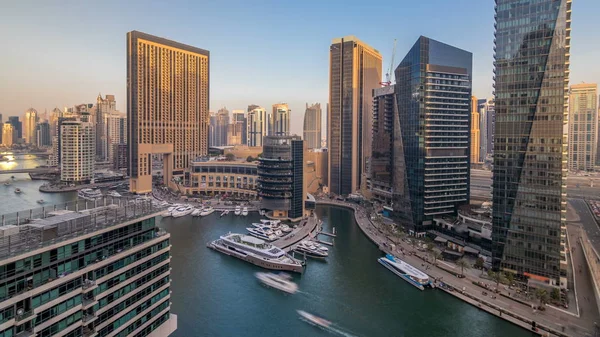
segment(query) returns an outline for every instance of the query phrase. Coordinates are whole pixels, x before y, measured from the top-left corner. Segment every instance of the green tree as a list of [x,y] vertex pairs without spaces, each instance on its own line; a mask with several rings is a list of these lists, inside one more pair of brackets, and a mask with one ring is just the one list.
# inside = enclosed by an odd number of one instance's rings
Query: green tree
[[550,294],[550,298],[555,301],[559,301],[560,299],[560,292],[558,288],[554,288],[551,292]]
[[456,265],[460,267],[461,269],[461,276],[464,276],[464,270],[465,268],[469,268],[471,266],[468,263],[468,262],[461,258],[457,262],[456,260]]
[[231,153],[227,153],[225,156],[226,160],[229,161],[234,161],[235,159],[235,155]]
[[488,273],[488,274],[493,281],[495,281],[497,290],[499,288],[499,284],[505,282],[505,280],[504,275],[500,272],[494,272],[490,270]]
[[506,280],[509,285],[512,285],[515,276],[514,273],[507,271],[506,273],[505,271],[505,276]]
[[442,253],[437,251],[433,251],[432,256],[434,259],[434,265],[436,265],[438,259],[442,257]]
[[474,267],[481,269],[481,274],[483,274],[484,268],[484,259],[482,257],[478,257],[476,261],[475,262]]
[[246,160],[248,162],[252,162],[256,160],[257,159],[251,156],[248,156]]
[[537,288],[534,293],[534,296],[539,300],[540,304],[540,306],[542,306],[547,303],[549,298],[548,293],[545,289],[539,288]]

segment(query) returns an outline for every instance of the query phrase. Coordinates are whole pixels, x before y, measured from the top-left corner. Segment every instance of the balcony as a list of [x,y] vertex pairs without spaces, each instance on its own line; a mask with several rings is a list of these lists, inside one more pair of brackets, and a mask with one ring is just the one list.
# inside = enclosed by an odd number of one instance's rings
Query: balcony
[[97,319],[97,317],[96,315],[88,314],[84,314],[82,318],[82,322],[86,325],[91,323]]
[[36,332],[35,334],[32,327],[29,329],[25,330],[15,335],[14,337],[33,337],[37,336]]
[[21,312],[19,311],[24,309],[17,309],[17,314],[15,315],[15,319],[16,325],[19,325],[31,320],[38,316],[36,315],[38,314],[34,314],[33,310],[25,311]]
[[92,329],[86,326],[84,326],[83,329],[83,337],[93,337],[97,336],[97,331],[96,333],[95,329]]
[[93,280],[85,279],[83,283],[82,288],[84,292],[88,292],[97,288],[97,285],[95,281]]

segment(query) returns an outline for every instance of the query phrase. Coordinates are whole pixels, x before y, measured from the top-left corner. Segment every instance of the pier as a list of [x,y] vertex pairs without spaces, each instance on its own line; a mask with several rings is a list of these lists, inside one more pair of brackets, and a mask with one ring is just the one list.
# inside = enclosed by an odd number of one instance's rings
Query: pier
[[320,222],[315,213],[306,219],[303,219],[297,227],[292,232],[285,236],[273,242],[272,244],[277,247],[287,252],[293,250],[298,243],[303,240],[310,236],[314,237],[320,228]]

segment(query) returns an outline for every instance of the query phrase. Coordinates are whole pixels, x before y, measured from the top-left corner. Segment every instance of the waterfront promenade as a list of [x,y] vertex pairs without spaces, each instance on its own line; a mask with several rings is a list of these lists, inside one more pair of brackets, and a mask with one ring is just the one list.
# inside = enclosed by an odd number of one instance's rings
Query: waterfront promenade
[[[356,204],[326,199],[318,199],[316,204],[339,206],[352,209],[356,221],[363,233],[383,251],[387,253],[393,253],[427,273],[431,278],[450,286],[455,291],[445,291],[479,308],[531,331],[531,321],[536,323],[539,335],[562,336],[594,336],[594,321],[584,320],[569,313],[554,309],[548,307],[544,312],[531,309],[530,304],[519,301],[509,296],[508,291],[500,287],[499,293],[492,297],[492,291],[488,290],[489,295],[485,296],[481,292],[485,290],[472,282],[483,282],[493,285],[493,281],[475,276],[466,272],[464,278],[457,277],[461,272],[459,268],[450,263],[438,260],[435,266],[429,262],[426,253],[415,251],[414,247],[401,240],[395,240],[378,229],[371,221],[365,209]],[[390,243],[396,244],[395,250],[391,252]]]

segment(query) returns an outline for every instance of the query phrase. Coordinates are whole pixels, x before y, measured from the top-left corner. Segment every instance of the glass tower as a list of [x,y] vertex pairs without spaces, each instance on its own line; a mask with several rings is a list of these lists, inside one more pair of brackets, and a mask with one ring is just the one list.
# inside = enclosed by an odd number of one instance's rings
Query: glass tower
[[495,114],[493,192],[493,268],[513,272],[525,278],[566,287],[565,219],[566,215],[567,127],[571,0],[540,0],[536,1],[496,0],[495,45]]
[[[398,117],[394,146],[404,148],[394,152],[403,156],[403,170],[408,192],[393,205],[394,213],[400,216],[417,231],[424,231],[431,225],[434,217],[446,214],[455,214],[459,206],[469,203],[470,137],[470,116],[472,69],[472,54],[458,48],[421,36],[395,70],[396,85],[395,90]],[[402,182],[393,185],[403,186]],[[395,171],[399,169],[395,164]]]

